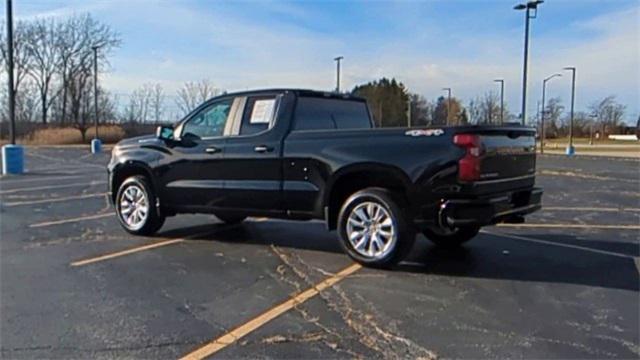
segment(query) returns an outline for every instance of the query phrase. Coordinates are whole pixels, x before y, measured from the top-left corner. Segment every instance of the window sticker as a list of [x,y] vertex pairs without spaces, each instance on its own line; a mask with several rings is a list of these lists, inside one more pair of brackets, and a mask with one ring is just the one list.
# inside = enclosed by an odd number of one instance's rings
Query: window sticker
[[250,120],[250,124],[269,124],[273,114],[275,103],[275,99],[269,99],[267,100],[259,100],[255,101],[252,112]]

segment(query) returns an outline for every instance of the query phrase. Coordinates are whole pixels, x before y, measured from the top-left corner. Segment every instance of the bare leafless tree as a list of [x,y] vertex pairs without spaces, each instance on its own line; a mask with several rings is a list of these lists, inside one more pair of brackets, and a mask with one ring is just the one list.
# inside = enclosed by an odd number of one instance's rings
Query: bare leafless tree
[[161,84],[158,83],[151,86],[151,103],[150,105],[153,113],[155,125],[160,122],[165,110],[164,104],[165,100],[164,90]]
[[594,102],[589,108],[597,122],[603,135],[617,131],[622,121],[626,108],[624,105],[620,104],[616,101],[615,96],[611,95],[601,100]]
[[58,55],[59,49],[56,45],[58,35],[56,25],[53,19],[38,19],[27,25],[25,41],[26,52],[31,59],[29,66],[26,70],[28,74],[33,81],[38,90],[40,100],[41,112],[40,114],[42,123],[46,125],[48,117],[48,111],[56,97],[59,91],[52,92],[52,83],[57,72],[60,58]]
[[[27,26],[28,28],[28,23],[24,21],[18,21],[15,25],[13,33],[14,40],[13,47],[14,75],[14,92],[16,97],[18,97],[19,92],[24,81],[27,76],[28,70],[31,64],[32,60],[27,50],[27,43],[26,39],[28,35]],[[3,22],[0,27],[0,57],[2,65],[2,69],[5,74],[8,72],[8,56],[6,44],[7,44],[6,24]]]
[[176,104],[183,114],[187,114],[188,113],[200,104],[212,97],[216,96],[222,93],[220,89],[215,87],[210,80],[205,79],[198,82],[186,82],[181,89],[177,90],[177,95]]
[[[121,42],[119,35],[108,26],[97,21],[89,14],[70,17],[65,23],[60,25],[57,45],[60,52],[60,73],[62,80],[62,118],[60,122],[64,122],[67,115],[67,102],[69,102],[73,122],[78,123],[82,98],[89,90],[85,87],[89,84],[85,78],[92,73],[92,65],[93,47],[99,47],[98,57],[99,67],[103,70],[108,64],[108,57],[114,48],[118,47]],[[74,88],[73,93],[70,88]]]
[[479,102],[480,118],[480,123],[487,124],[494,124],[499,123],[500,119],[500,99],[498,95],[492,92],[487,92]]

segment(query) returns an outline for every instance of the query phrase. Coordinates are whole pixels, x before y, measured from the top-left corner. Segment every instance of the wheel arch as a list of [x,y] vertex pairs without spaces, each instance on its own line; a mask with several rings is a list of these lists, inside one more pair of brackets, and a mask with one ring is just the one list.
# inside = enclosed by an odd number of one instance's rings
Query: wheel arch
[[406,200],[410,199],[411,183],[410,179],[401,169],[394,166],[371,163],[361,163],[344,168],[338,171],[328,183],[323,202],[327,227],[331,230],[335,229],[337,225],[337,218],[343,203],[350,195],[360,190],[371,187],[377,187],[392,190],[401,196]]
[[110,188],[111,188],[111,199],[114,203],[120,186],[126,179],[132,176],[143,176],[147,179],[153,190],[157,198],[159,194],[154,177],[152,176],[152,172],[148,165],[142,162],[130,160],[115,166],[112,173]]

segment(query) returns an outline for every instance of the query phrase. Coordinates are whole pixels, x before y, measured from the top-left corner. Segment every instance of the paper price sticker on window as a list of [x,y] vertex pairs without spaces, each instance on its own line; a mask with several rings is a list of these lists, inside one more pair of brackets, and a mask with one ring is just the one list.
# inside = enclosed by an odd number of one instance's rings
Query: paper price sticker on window
[[255,101],[252,112],[250,120],[251,124],[266,124],[270,123],[274,110],[275,103],[275,99],[269,99],[267,100],[259,100]]

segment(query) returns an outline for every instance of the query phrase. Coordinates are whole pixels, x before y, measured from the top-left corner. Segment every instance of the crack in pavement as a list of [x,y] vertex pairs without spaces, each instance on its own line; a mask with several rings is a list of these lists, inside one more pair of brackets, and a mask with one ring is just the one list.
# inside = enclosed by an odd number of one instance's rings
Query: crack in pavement
[[[333,310],[354,333],[357,341],[380,356],[385,359],[407,358],[420,359],[434,359],[438,356],[433,352],[417,344],[411,340],[397,334],[397,329],[384,329],[372,313],[378,313],[372,304],[364,304],[371,310],[367,312],[356,309],[353,302],[342,289],[340,285],[336,285],[319,294],[329,309]],[[323,269],[308,264],[295,253],[287,253],[272,245],[271,247],[274,252],[292,272],[307,284],[314,284],[308,273],[301,268],[303,267],[308,271],[314,271],[324,275],[330,273]],[[320,324],[317,318],[308,317],[304,320],[313,319],[310,323]],[[330,335],[336,333],[340,338],[344,338],[334,330],[328,330]],[[321,328],[330,329],[326,326],[321,325]]]

